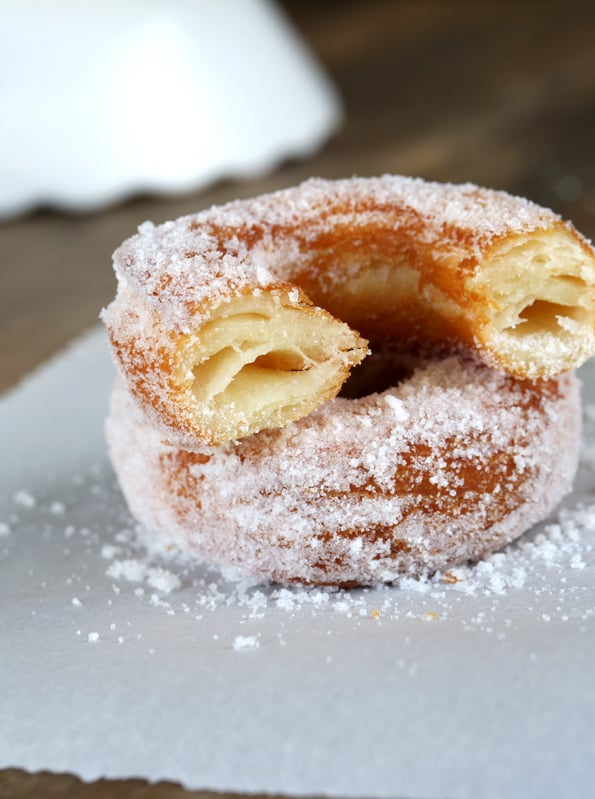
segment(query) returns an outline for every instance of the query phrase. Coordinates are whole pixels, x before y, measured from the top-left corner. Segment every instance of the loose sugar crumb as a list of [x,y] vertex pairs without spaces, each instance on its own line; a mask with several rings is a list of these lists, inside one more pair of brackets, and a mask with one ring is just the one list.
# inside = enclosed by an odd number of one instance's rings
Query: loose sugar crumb
[[28,491],[24,490],[19,490],[14,494],[13,499],[14,503],[22,507],[30,509],[36,507],[36,500],[34,496]]
[[147,581],[150,586],[164,593],[170,593],[180,588],[181,584],[180,578],[175,574],[163,568],[153,568],[148,570]]
[[89,643],[96,643],[99,639],[99,633],[95,632],[90,632],[88,635],[88,639]]
[[114,560],[106,571],[106,575],[114,579],[120,579],[132,582],[142,582],[145,578],[147,571],[147,566],[141,561],[137,559],[126,559],[124,560]]
[[101,549],[101,557],[107,560],[111,560],[115,558],[115,556],[121,553],[122,547],[110,544],[104,544]]
[[[181,588],[181,580],[176,574],[162,567],[152,567],[138,558],[130,558],[128,559],[115,559],[106,570],[106,575],[111,578],[136,583],[146,582],[150,587],[167,594]],[[143,596],[144,590],[141,586],[135,589],[136,595]],[[105,546],[101,554],[105,556]]]
[[233,649],[236,651],[255,649],[260,646],[258,638],[256,635],[252,636],[245,636],[237,635],[233,642]]
[[7,536],[11,534],[11,528],[9,524],[5,522],[0,522],[0,537],[2,537]]
[[138,225],[138,233],[142,235],[150,234],[154,230],[155,225],[151,220],[147,220]]

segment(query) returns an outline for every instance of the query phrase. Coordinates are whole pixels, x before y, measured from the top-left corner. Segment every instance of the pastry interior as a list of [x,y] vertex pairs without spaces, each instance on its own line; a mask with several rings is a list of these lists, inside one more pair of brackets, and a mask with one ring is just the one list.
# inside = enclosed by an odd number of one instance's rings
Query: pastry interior
[[[486,343],[496,347],[511,363],[522,365],[528,377],[548,376],[574,367],[577,360],[589,357],[595,346],[595,312],[594,304],[595,264],[578,241],[573,240],[564,232],[553,230],[540,235],[536,233],[524,242],[506,242],[495,249],[474,278],[468,282],[469,288],[487,297],[488,324],[486,328]],[[538,373],[537,359],[547,364],[546,374]]]
[[335,396],[348,375],[350,368],[360,362],[368,352],[367,342],[345,324],[306,302],[294,302],[276,293],[258,293],[237,297],[221,305],[188,341],[183,352],[179,380],[187,384],[195,412],[208,426],[208,436],[212,443],[221,443],[232,438],[242,437],[266,428],[281,427],[293,420],[307,415],[322,402]]

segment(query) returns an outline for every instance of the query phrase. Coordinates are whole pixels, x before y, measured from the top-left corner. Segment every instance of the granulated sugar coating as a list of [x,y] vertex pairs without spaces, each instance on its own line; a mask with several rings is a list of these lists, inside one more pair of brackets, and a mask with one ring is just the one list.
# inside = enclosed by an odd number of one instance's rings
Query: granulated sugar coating
[[337,585],[366,585],[393,581],[405,574],[420,575],[478,559],[499,548],[547,516],[571,488],[578,458],[580,408],[575,378],[570,374],[537,386],[503,376],[473,361],[455,357],[425,363],[396,388],[356,400],[337,398],[298,422],[222,446],[188,452],[164,445],[156,432],[135,418],[134,407],[122,386],[116,386],[107,430],[112,460],[131,510],[148,531],[148,546],[175,549],[190,558],[209,561],[233,579]]
[[[394,176],[336,181],[312,180],[289,190],[226,205],[155,227],[148,222],[114,253],[118,295],[103,315],[119,374],[107,428],[112,462],[133,515],[159,544],[212,564],[232,579],[339,586],[370,585],[445,569],[486,557],[546,517],[571,488],[579,453],[578,392],[570,371],[595,352],[591,311],[595,297],[595,251],[570,223],[524,199],[471,185],[440,184]],[[390,371],[387,392],[368,387],[361,399],[336,398],[351,370],[370,353],[422,360],[401,384]]]
[[[338,615],[357,624],[398,622],[403,620],[433,623],[461,623],[463,627],[502,637],[521,619],[536,624],[583,622],[595,615],[595,604],[584,604],[585,583],[582,576],[588,563],[593,563],[595,550],[595,503],[584,500],[563,508],[544,525],[475,564],[463,565],[416,576],[400,575],[391,586],[349,589],[323,587],[262,585],[227,581],[217,571],[194,567],[183,554],[163,560],[157,552],[147,554],[145,547],[147,541],[146,530],[127,528],[118,534],[115,545],[103,545],[102,556],[112,561],[106,570],[106,580],[119,575],[111,585],[116,594],[126,590],[126,582],[134,573],[142,585],[149,570],[159,566],[179,580],[180,587],[164,597],[143,593],[140,598],[152,607],[171,616],[182,613],[200,625],[208,618],[216,619],[219,609],[236,608],[241,625],[266,625],[255,628],[258,632],[277,622],[282,625],[282,617]],[[595,406],[587,403],[584,409],[584,430],[581,460],[581,482],[591,485],[590,494],[595,495]],[[282,646],[287,645],[287,634],[282,626],[269,641]],[[234,649],[240,648],[236,638],[231,641]]]
[[[438,255],[465,262],[465,270],[472,272],[484,251],[505,235],[529,233],[562,222],[557,215],[522,198],[468,184],[458,185],[442,184],[398,176],[333,181],[312,179],[297,187],[249,200],[237,201],[157,226],[149,222],[140,226],[138,235],[125,242],[115,253],[114,261],[117,274],[143,295],[178,331],[189,332],[197,323],[196,311],[208,301],[209,306],[227,298],[231,288],[234,292],[265,288],[280,281],[292,281],[303,269],[308,249],[340,224],[365,233],[370,227],[387,226],[419,241]],[[232,235],[225,238],[222,251],[222,231],[249,231],[248,241]],[[332,268],[326,277],[330,283],[344,280],[342,268],[333,273]]]
[[249,200],[238,201],[155,227],[149,223],[117,250],[113,259],[118,282],[117,296],[103,314],[117,368],[146,423],[171,444],[186,450],[199,450],[203,444],[223,444],[303,418],[337,394],[351,369],[363,360],[369,344],[373,353],[386,348],[408,354],[471,353],[490,366],[520,379],[550,378],[577,367],[595,353],[595,333],[590,317],[595,298],[595,251],[570,223],[524,199],[467,184],[458,186],[393,176],[335,181],[312,180],[294,188]]

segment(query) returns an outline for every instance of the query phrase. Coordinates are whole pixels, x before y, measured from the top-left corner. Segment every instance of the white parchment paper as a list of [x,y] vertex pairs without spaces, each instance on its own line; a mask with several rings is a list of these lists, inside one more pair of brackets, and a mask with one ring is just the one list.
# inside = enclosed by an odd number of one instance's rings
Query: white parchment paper
[[422,797],[537,797],[590,795],[595,779],[595,479],[594,464],[595,368],[583,369],[587,423],[584,458],[576,489],[560,514],[487,563],[454,572],[453,581],[406,582],[400,587],[356,592],[294,591],[225,585],[214,571],[151,560],[133,544],[132,526],[104,453],[103,426],[112,371],[101,330],[86,336],[0,402],[0,766],[73,772],[84,778],[140,776],[180,781],[189,787],[347,796]]

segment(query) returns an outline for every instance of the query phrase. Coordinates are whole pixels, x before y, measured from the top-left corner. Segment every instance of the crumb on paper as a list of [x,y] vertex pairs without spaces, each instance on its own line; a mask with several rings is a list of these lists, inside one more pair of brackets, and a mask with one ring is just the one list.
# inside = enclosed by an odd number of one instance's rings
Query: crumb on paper
[[104,559],[109,560],[113,560],[121,551],[121,547],[115,545],[109,544],[104,544],[101,549],[100,555]]
[[172,572],[163,568],[152,568],[148,570],[147,583],[153,588],[163,593],[169,593],[180,588],[181,584],[180,578]]
[[237,635],[233,642],[233,648],[235,651],[239,651],[257,649],[260,645],[257,635],[247,636]]
[[[109,577],[134,583],[142,583],[146,581],[149,586],[163,593],[168,594],[180,588],[181,584],[180,578],[173,572],[161,567],[151,567],[140,560],[133,558],[127,559],[116,559],[111,562],[105,573]],[[140,586],[135,589],[135,595],[141,596],[144,594],[144,589]]]
[[22,489],[13,494],[13,499],[14,503],[19,505],[25,508],[32,508],[36,506],[36,500],[34,496],[27,490]]
[[106,571],[106,575],[114,579],[122,579],[131,582],[142,582],[145,578],[147,571],[146,565],[137,559],[125,559],[123,560],[114,560],[110,565]]
[[91,643],[96,643],[99,639],[99,633],[95,632],[90,632],[88,635],[88,642]]

